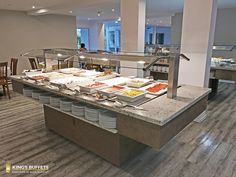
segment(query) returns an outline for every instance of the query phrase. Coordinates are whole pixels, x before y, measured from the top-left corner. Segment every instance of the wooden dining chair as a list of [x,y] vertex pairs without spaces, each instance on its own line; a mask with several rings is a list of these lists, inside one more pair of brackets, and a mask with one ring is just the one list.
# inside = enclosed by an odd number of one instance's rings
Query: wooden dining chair
[[[10,69],[10,75],[12,76],[13,75],[17,75],[17,67],[18,59],[16,58],[11,58]],[[8,85],[12,84],[12,82],[10,78],[8,78]]]
[[46,68],[46,59],[43,57],[36,57],[37,61],[37,66],[40,68]]
[[11,58],[10,68],[11,72],[11,75],[17,75],[17,69],[18,59],[16,58]]
[[3,89],[3,94],[6,95],[6,89],[7,91],[8,97],[10,100],[11,96],[10,98],[10,93],[8,83],[8,76],[7,72],[8,62],[2,62],[4,63],[0,63],[0,85],[2,85]]
[[32,69],[38,69],[38,68],[35,58],[28,58]]
[[74,64],[74,61],[72,60],[68,60],[67,62],[68,68],[72,68]]

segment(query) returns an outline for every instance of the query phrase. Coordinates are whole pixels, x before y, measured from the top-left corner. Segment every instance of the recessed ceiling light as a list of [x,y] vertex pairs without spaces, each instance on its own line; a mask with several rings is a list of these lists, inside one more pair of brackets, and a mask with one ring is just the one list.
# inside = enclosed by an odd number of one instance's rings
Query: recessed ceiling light
[[32,5],[32,9],[35,9],[37,7],[33,6]]
[[73,11],[69,11],[69,13],[73,13]]
[[112,8],[112,12],[116,11],[114,10],[116,9]]
[[97,16],[101,16],[101,12],[98,11]]

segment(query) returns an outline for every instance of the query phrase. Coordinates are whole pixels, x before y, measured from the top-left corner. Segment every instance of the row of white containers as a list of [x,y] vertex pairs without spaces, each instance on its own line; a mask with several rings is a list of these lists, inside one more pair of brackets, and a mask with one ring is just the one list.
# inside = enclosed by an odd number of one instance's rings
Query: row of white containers
[[66,112],[71,112],[74,116],[82,118],[82,117],[90,121],[95,122],[99,121],[98,122],[101,127],[111,129],[115,129],[116,127],[116,114],[112,112],[105,110],[100,109],[93,107],[80,103],[76,103],[68,99],[62,97],[56,96],[46,92],[34,89],[29,87],[24,87],[23,92],[24,96],[31,97],[34,99],[38,100],[43,104],[49,104],[54,107],[59,108],[63,111]]

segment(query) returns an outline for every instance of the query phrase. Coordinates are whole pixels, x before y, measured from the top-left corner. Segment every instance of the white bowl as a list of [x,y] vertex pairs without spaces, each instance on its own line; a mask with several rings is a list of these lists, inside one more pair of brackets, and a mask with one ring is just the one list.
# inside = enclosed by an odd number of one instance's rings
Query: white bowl
[[60,102],[60,108],[62,111],[69,112],[71,111],[72,103],[73,102],[67,99],[61,99]]
[[23,95],[28,97],[32,97],[32,93],[34,89],[29,87],[25,87],[24,89],[23,87]]
[[57,96],[51,96],[50,99],[50,104],[51,106],[59,108],[60,107],[60,103],[61,97]]
[[93,121],[94,122],[99,120],[99,113],[100,109],[95,108],[91,107],[87,107],[86,105],[85,110],[85,119],[90,120],[88,121]]
[[80,104],[76,103],[73,103],[72,106],[72,114],[79,117],[84,117],[85,115],[85,105]]
[[41,95],[40,93],[39,99],[40,103],[45,104],[49,104],[50,102],[50,94],[48,93],[42,93]]

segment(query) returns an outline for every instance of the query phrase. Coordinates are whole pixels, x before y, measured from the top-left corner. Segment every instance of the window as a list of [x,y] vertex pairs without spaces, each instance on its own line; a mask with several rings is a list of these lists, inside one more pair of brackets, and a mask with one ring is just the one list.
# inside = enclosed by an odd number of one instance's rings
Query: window
[[84,43],[86,48],[89,50],[89,29],[87,28],[81,28],[77,29],[77,47],[80,48],[81,43]]
[[148,26],[146,26],[145,29],[145,44],[153,44],[153,39],[154,27]]
[[107,51],[117,52],[120,51],[120,24],[111,22],[106,22],[108,23],[105,23],[104,39],[105,49]]

